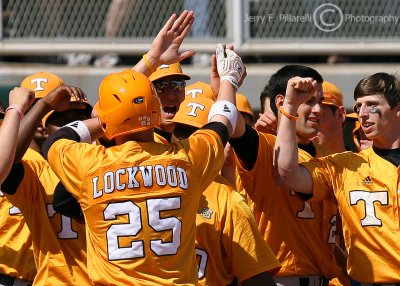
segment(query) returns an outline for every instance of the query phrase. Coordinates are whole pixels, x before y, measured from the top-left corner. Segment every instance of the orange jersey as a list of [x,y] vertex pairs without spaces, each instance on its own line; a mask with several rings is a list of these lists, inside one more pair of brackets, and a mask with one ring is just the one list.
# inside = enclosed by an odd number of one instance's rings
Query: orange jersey
[[239,193],[235,192],[226,180],[220,174],[204,192],[200,201],[199,210],[196,220],[197,229],[196,240],[196,252],[198,261],[199,275],[199,285],[229,285],[236,276],[240,282],[263,272],[271,271],[275,272],[280,268],[280,264],[266,242],[263,239],[258,229],[251,211]]
[[131,285],[136,283],[143,285],[192,285],[197,283],[197,268],[195,252],[195,220],[201,194],[222,167],[224,151],[221,139],[213,130],[199,130],[187,139],[173,144],[129,142],[107,149],[101,146],[95,146],[62,139],[53,143],[48,154],[49,162],[69,192],[75,196],[80,204],[86,221],[89,260],[88,261],[89,275],[95,284],[104,285],[112,281],[112,285]]
[[319,200],[323,198],[336,198],[341,215],[345,244],[348,255],[347,271],[352,279],[364,283],[400,283],[400,244],[399,239],[400,235],[399,222],[399,181],[398,169],[391,163],[377,155],[371,147],[358,153],[347,152],[333,155],[303,163],[313,175],[314,191],[313,200]]
[[56,213],[52,207],[53,195],[54,190],[59,181],[47,162],[43,159],[39,160],[36,158],[32,160],[25,157],[22,161],[24,168],[24,177],[15,194],[11,195],[5,194],[9,201],[20,209],[30,230],[33,243],[33,248],[37,270],[37,274],[34,281],[34,285],[91,285],[87,275],[86,256],[85,229],[84,225],[76,222],[76,221]]
[[[25,220],[20,210],[9,202],[0,190],[0,273],[3,274],[20,279],[28,281],[33,281],[36,274],[36,269],[32,246],[32,240],[30,232],[25,222]],[[44,160],[44,158],[37,152],[31,149],[28,149],[23,158],[29,159],[36,158],[34,159]]]
[[[327,278],[332,278],[338,276],[340,271],[333,254],[333,250],[335,239],[335,224],[337,209],[333,203],[314,203],[306,202],[294,193],[283,189],[278,186],[273,176],[273,168],[272,164],[275,140],[275,136],[258,132],[259,140],[257,159],[252,170],[246,170],[238,160],[238,169],[251,207],[260,231],[282,265],[281,269],[277,276],[298,276],[321,275]],[[300,161],[311,156],[307,153],[300,150]]]

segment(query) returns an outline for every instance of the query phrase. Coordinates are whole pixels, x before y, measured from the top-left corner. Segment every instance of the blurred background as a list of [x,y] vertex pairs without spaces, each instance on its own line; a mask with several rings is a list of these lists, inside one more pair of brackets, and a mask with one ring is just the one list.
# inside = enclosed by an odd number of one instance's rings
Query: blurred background
[[196,20],[189,35],[181,49],[192,49],[197,52],[194,57],[182,63],[184,72],[193,77],[189,84],[199,80],[209,82],[210,54],[214,51],[216,43],[233,43],[248,67],[248,77],[240,91],[247,96],[256,113],[260,110],[259,95],[271,75],[285,64],[306,64],[318,70],[325,79],[332,82],[342,89],[346,107],[351,108],[353,101],[353,89],[361,78],[380,71],[398,73],[400,58],[400,31],[399,26],[400,0],[163,0],[1,0],[0,51],[0,95],[3,102],[7,104],[8,92],[14,86],[19,85],[24,76],[40,71],[50,71],[62,77],[67,84],[81,87],[87,93],[91,104],[96,102],[98,86],[104,76],[110,73],[132,67],[148,49],[153,38],[172,13],[179,13],[185,9],[195,10]]

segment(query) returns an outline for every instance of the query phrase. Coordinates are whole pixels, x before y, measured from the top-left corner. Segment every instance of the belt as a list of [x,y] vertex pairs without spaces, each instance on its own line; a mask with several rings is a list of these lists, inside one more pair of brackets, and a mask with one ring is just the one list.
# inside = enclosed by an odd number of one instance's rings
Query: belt
[[322,276],[313,275],[315,276],[275,276],[273,277],[278,286],[328,286],[329,284],[329,279],[326,278]]
[[0,286],[32,286],[32,282],[28,282],[20,279],[3,274],[0,274]]

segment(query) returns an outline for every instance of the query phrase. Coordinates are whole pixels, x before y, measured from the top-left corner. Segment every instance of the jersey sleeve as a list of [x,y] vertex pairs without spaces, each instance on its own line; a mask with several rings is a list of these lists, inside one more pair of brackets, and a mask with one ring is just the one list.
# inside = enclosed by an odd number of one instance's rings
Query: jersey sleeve
[[275,141],[275,136],[258,132],[259,139],[257,159],[252,169],[251,170],[247,170],[245,165],[240,159],[236,158],[236,161],[239,174],[246,191],[252,197],[257,188],[256,184],[259,180],[258,176],[261,176],[263,179],[268,178],[272,178],[272,167],[273,153]]
[[353,159],[352,152],[347,152],[330,155],[325,157],[318,158],[314,158],[300,163],[307,168],[311,175],[313,180],[313,198],[309,201],[317,201],[328,198],[331,199],[335,195],[334,193],[340,190],[342,185],[342,177],[345,172],[343,172],[344,166],[348,165],[348,162]]
[[232,203],[230,220],[229,225],[230,225],[229,236],[232,240],[232,256],[233,268],[235,275],[241,282],[254,276],[264,272],[276,273],[280,269],[281,265],[277,259],[269,246],[262,236],[259,230],[250,209],[238,192],[232,192]]
[[48,160],[51,167],[56,174],[60,179],[66,189],[74,195],[79,195],[78,193],[83,189],[82,184],[87,176],[88,170],[96,155],[96,146],[91,144],[81,143],[66,139],[60,139],[52,144],[48,153]]
[[190,136],[186,142],[186,147],[188,151],[188,155],[194,167],[194,171],[199,179],[201,177],[200,188],[204,191],[222,168],[224,160],[224,147],[221,138],[215,131],[207,129],[200,129]]
[[[46,167],[47,162],[43,160],[42,161],[34,160],[27,160],[23,159],[21,162],[24,170],[22,181],[18,185],[17,189],[13,195],[5,194],[10,203],[17,207],[21,210],[24,210],[24,208],[34,204],[40,194],[34,191],[33,190],[41,189],[34,186],[41,184],[40,180],[41,174]],[[12,173],[9,174],[12,176]]]

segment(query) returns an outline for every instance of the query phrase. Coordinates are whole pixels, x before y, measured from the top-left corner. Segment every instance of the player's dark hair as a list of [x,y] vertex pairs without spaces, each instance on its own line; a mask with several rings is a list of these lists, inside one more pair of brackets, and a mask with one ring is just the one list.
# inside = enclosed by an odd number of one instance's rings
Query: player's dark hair
[[308,77],[312,78],[319,83],[323,83],[323,79],[321,75],[315,70],[307,66],[299,65],[286,65],[280,69],[274,74],[271,77],[267,84],[268,88],[268,92],[270,99],[270,105],[272,110],[276,116],[278,116],[278,112],[277,108],[275,104],[275,100],[278,95],[282,95],[285,96],[286,91],[287,83],[290,79],[297,76],[302,77]]
[[386,98],[392,110],[400,101],[400,81],[395,75],[391,75],[386,73],[380,72],[381,73],[376,73],[366,78],[361,79],[355,88],[354,93],[354,99],[370,95],[382,95]]
[[[262,113],[266,112],[265,111],[265,104],[266,98],[270,98],[268,91],[268,83],[261,92],[260,96],[261,112]],[[270,101],[269,100],[271,106],[271,99]]]

